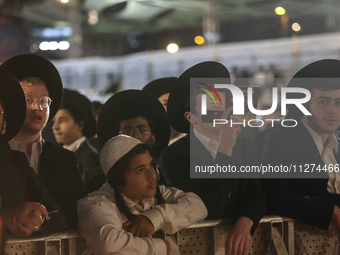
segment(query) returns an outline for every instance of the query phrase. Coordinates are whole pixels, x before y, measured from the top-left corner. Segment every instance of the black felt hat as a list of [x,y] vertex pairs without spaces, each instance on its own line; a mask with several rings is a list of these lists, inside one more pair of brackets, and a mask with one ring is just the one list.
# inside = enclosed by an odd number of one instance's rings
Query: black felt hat
[[142,91],[145,91],[151,94],[157,98],[165,94],[170,93],[175,83],[178,79],[177,77],[164,77],[166,78],[162,78],[154,80],[149,83],[145,86],[143,87]]
[[92,112],[92,105],[89,99],[82,95],[76,91],[69,90],[64,88],[63,99],[61,104],[61,108],[68,106],[72,107],[75,110],[80,114],[85,123],[85,127],[83,130],[83,135],[87,137],[93,137],[96,133],[96,122]]
[[53,100],[50,109],[49,121],[54,117],[58,110],[62,99],[62,82],[58,71],[54,65],[48,60],[42,57],[34,55],[28,54],[23,54],[11,58],[4,62],[0,67],[0,69],[6,70],[10,73],[19,81],[25,78],[30,77],[37,77],[42,79],[46,83],[46,87],[49,93],[49,97]]
[[[304,88],[310,90],[311,87],[317,84],[321,84],[325,86],[330,86],[335,83],[337,87],[340,82],[340,60],[332,59],[325,59],[310,63],[298,71],[292,78],[289,83],[287,87],[293,87]],[[287,107],[289,111],[289,115],[296,119],[301,118],[304,114],[295,106],[297,105],[288,104]],[[301,93],[290,93],[288,98],[298,98],[305,97]]]
[[170,123],[173,128],[177,131],[183,133],[188,133],[190,129],[190,124],[184,116],[184,113],[187,111],[186,106],[186,102],[190,95],[190,78],[230,78],[229,72],[225,66],[218,62],[210,61],[202,62],[193,66],[188,69],[179,77],[172,90],[169,97],[168,101],[167,112]]
[[168,145],[170,136],[170,125],[164,107],[158,100],[158,99],[146,92],[138,90],[126,90],[118,93],[109,98],[102,108],[98,116],[97,127],[97,135],[102,146],[111,138],[119,134],[120,124],[122,120],[130,119],[142,116],[146,118],[152,131],[155,135],[156,139],[155,144],[153,147],[154,156],[155,158],[159,157],[161,151]]
[[26,102],[24,93],[21,86],[17,80],[9,73],[5,71],[0,69],[0,100],[5,113],[5,118],[7,123],[6,132],[3,137],[7,141],[11,140],[19,131],[25,119],[26,115]]

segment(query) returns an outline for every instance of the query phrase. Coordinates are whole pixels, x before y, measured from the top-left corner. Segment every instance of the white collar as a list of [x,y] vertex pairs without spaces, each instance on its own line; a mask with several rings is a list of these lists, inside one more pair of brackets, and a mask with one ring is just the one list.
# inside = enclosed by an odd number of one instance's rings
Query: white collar
[[219,146],[219,142],[216,141],[204,135],[198,131],[194,128],[193,127],[193,131],[195,135],[197,138],[210,153],[213,158],[215,158],[218,151]]
[[63,147],[68,150],[75,152],[77,151],[82,143],[86,141],[86,137],[84,136],[82,136],[82,137],[73,142],[72,144],[68,146],[64,145]]
[[[14,138],[13,138],[8,142],[11,149],[12,150],[17,150],[25,153],[26,155],[26,147],[23,145],[18,141]],[[43,140],[41,134],[38,139],[32,145],[32,149],[35,145],[36,146],[39,156],[42,152],[42,142]]]
[[[302,119],[302,122],[306,128],[309,132],[313,139],[320,153],[324,150],[323,146],[322,137],[318,134]],[[335,151],[336,154],[338,151],[338,142],[334,134],[330,134],[327,139],[328,143],[325,149],[329,149],[328,148]]]

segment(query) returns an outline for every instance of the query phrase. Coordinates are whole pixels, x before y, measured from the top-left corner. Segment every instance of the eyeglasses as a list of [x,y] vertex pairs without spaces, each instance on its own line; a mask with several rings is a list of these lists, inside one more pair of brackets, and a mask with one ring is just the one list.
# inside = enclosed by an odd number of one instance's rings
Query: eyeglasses
[[36,102],[39,101],[39,103],[42,108],[46,108],[50,106],[52,102],[51,98],[47,97],[49,96],[44,96],[40,97],[40,99],[38,100],[31,96],[26,96],[26,102],[28,106],[32,106],[35,105]]
[[146,135],[147,133],[151,132],[150,129],[149,129],[145,127],[142,127],[138,128],[125,129],[121,132],[119,133],[130,136],[133,136],[134,131],[135,132],[140,136]]

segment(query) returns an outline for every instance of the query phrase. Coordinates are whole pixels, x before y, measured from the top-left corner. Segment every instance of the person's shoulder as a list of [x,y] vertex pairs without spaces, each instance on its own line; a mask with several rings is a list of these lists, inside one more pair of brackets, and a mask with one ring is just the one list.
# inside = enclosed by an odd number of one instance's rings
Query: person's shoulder
[[115,207],[115,202],[116,202],[114,197],[113,190],[109,185],[108,183],[105,183],[99,190],[89,193],[86,197],[79,200],[78,202],[78,206],[85,205],[92,205],[99,206],[110,205],[114,205]]
[[297,126],[295,127],[281,127],[274,129],[265,136],[266,140],[283,140],[281,141],[289,140],[296,136],[297,134],[297,129],[302,128]]
[[46,152],[50,152],[62,154],[67,155],[74,155],[74,152],[68,150],[60,146],[58,146],[46,140],[43,140],[43,148],[42,150]]
[[98,142],[98,140],[91,139],[87,139],[82,143],[81,144],[76,152],[80,152],[85,153],[95,154],[99,155],[101,149],[100,148]]
[[188,136],[185,136],[183,137],[167,147],[163,150],[162,154],[165,154],[172,153],[187,149],[188,148],[190,148],[190,141]]
[[8,154],[11,159],[27,159],[27,156],[22,152],[15,150],[8,150]]

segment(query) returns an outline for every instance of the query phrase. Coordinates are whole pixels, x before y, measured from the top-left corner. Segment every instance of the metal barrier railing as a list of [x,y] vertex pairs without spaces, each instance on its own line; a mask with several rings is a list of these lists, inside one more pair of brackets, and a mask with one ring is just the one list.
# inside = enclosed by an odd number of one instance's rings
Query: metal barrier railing
[[[24,239],[10,236],[6,243],[5,250],[5,254],[12,255],[44,254],[53,255],[91,255],[92,253],[88,248],[84,239],[75,231],[56,233],[48,237],[38,238],[32,237]],[[175,236],[181,254],[204,254],[209,255],[213,254],[220,255],[225,254],[225,237],[232,226],[226,220],[203,220],[177,232]],[[266,216],[261,221],[253,236],[251,237],[249,245],[249,254],[267,254],[290,255],[294,254],[294,222],[292,219],[275,216]]]

